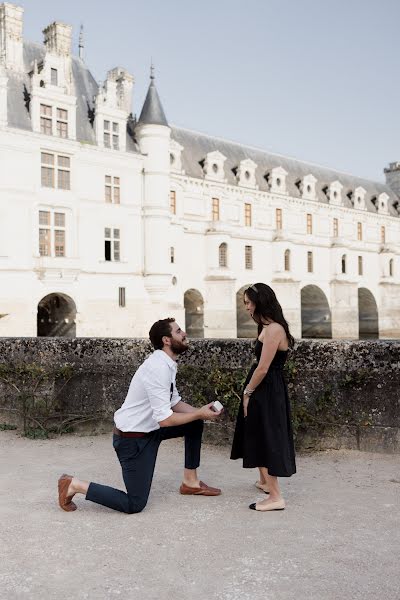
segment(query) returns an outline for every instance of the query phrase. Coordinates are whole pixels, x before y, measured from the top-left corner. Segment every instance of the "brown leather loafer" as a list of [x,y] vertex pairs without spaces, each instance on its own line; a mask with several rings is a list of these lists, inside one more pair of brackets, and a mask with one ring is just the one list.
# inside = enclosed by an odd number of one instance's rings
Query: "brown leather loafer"
[[72,500],[72,496],[67,496],[68,489],[72,479],[72,476],[64,474],[58,479],[58,494],[59,504],[60,508],[67,512],[71,512],[76,510],[77,508],[76,504]]
[[213,496],[217,496],[221,494],[221,489],[208,486],[204,482],[200,481],[200,487],[192,487],[188,486],[184,483],[182,483],[179,490],[181,495],[194,495]]

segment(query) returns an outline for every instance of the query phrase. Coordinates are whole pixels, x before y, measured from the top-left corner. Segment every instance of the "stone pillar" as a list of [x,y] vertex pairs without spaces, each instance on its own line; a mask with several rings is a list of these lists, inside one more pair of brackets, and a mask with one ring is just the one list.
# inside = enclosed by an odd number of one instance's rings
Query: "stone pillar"
[[281,277],[274,277],[271,282],[271,286],[275,293],[283,311],[284,316],[289,325],[290,333],[296,338],[301,338],[301,301],[300,282],[283,276]]
[[206,293],[204,311],[204,337],[209,338],[235,338],[237,334],[236,331],[236,279],[229,277],[224,277],[210,276],[205,278]]
[[332,280],[330,286],[331,296],[330,300],[332,327],[332,338],[341,339],[358,339],[359,335],[358,293],[358,288],[357,283],[348,281]]
[[392,282],[384,281],[379,284],[380,300],[378,308],[379,338],[400,338],[400,285]]

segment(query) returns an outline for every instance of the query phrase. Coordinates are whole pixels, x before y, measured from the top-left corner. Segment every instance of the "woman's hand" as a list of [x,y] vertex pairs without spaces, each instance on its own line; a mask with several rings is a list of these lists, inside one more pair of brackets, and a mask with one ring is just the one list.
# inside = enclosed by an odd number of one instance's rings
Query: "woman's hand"
[[247,413],[250,396],[246,394],[244,394],[243,397],[243,403],[244,417],[247,417]]

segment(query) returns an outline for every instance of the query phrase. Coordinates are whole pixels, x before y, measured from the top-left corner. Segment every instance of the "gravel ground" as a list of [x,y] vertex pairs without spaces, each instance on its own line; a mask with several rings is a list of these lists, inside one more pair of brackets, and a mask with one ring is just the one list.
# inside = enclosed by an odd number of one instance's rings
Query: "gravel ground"
[[288,508],[284,511],[263,514],[248,510],[248,504],[262,497],[255,487],[256,470],[243,470],[239,462],[230,461],[228,448],[204,446],[200,474],[205,482],[224,489],[220,497],[188,497],[178,495],[183,457],[182,440],[170,440],[161,445],[149,503],[141,514],[125,515],[88,502],[81,496],[77,498],[78,510],[67,514],[57,507],[57,476],[66,471],[87,479],[123,488],[119,466],[108,435],[92,437],[64,436],[53,440],[37,441],[21,438],[14,432],[0,432],[0,598],[8,600],[30,598],[43,600],[124,598],[146,600],[212,599],[217,600],[335,600],[400,599],[400,456],[343,451],[333,451],[297,457],[298,473],[290,479],[281,481]]

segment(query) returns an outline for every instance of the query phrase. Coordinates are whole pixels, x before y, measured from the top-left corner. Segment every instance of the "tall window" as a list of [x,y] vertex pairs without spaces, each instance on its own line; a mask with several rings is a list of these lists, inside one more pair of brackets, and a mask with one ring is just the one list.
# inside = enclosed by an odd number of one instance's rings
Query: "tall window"
[[[58,107],[54,111],[52,105],[40,104],[40,130],[42,134],[48,135],[52,135],[54,134],[62,138],[68,138],[68,110]],[[54,126],[53,124],[54,114],[56,115]]]
[[394,260],[393,258],[389,260],[389,276],[392,277],[394,276]]
[[40,130],[42,134],[48,135],[52,135],[52,107],[47,105],[40,104]]
[[333,237],[338,237],[339,235],[339,223],[338,218],[333,218]]
[[170,211],[172,214],[176,214],[176,191],[172,190],[170,192]]
[[245,245],[245,268],[248,269],[252,269],[253,267],[253,259],[252,246]]
[[174,247],[170,247],[170,262],[171,264],[175,263],[175,254]]
[[307,214],[307,234],[312,234],[313,232],[312,214]]
[[41,185],[44,187],[56,188],[68,190],[70,189],[70,157],[45,152],[41,152]]
[[119,287],[119,307],[125,307],[126,305],[126,288],[124,287]]
[[252,224],[252,207],[250,203],[245,203],[244,208],[245,226],[251,226]]
[[219,266],[222,267],[227,267],[227,244],[225,243],[221,243],[219,247]]
[[110,203],[119,204],[120,202],[120,178],[106,175],[105,178],[105,199],[106,203]]
[[346,255],[343,255],[341,261],[341,270],[342,274],[345,274],[346,272]]
[[358,256],[358,275],[361,276],[363,275],[363,258],[362,256]]
[[118,151],[119,147],[119,125],[117,122],[113,122],[108,120],[103,120],[103,141],[106,148],[112,148]]
[[386,240],[386,233],[385,226],[381,226],[381,243],[384,244],[385,244]]
[[310,251],[308,251],[307,254],[307,271],[310,273],[314,272],[313,271],[313,253]]
[[67,110],[63,109],[57,108],[57,117],[56,126],[57,136],[63,138],[67,138],[68,136],[68,114]]
[[51,68],[51,84],[55,86],[59,85],[58,84],[58,73],[57,69],[53,68]]
[[219,221],[220,217],[220,211],[219,198],[212,198],[212,220],[215,221]]
[[287,249],[284,254],[284,270],[286,271],[290,271],[290,251],[291,250]]
[[276,208],[276,228],[277,230],[281,230],[283,225],[282,224],[282,209],[278,208]]
[[358,222],[357,225],[357,239],[358,241],[362,241],[363,237],[362,227],[362,223],[360,222]]
[[104,233],[105,231],[105,261],[120,261],[120,230],[115,228],[105,228]]
[[65,256],[65,238],[66,234],[65,213],[58,212],[51,210],[39,210],[39,252],[40,256],[50,256],[61,257]]

